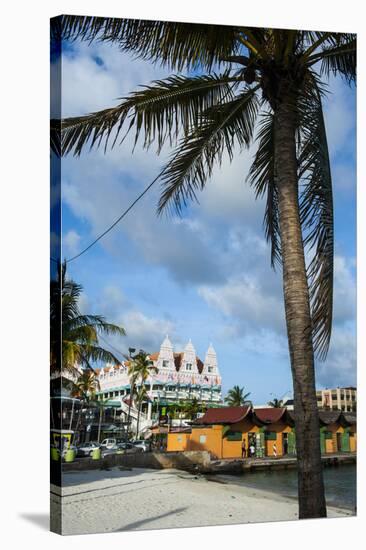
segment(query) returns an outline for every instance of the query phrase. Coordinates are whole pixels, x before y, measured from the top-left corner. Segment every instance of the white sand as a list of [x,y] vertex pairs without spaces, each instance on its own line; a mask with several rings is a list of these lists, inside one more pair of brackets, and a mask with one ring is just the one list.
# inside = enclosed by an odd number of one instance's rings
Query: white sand
[[[62,489],[51,485],[51,506],[53,514],[53,529],[60,529],[60,494],[62,494],[62,534],[69,535],[88,533],[170,528],[287,520],[297,519],[297,500],[282,497],[272,493],[227,483],[216,482],[175,470],[158,470],[136,469],[129,471],[121,471],[117,468],[108,471],[70,472],[64,475],[64,485]],[[353,515],[350,511],[328,507],[328,517],[341,517]]]

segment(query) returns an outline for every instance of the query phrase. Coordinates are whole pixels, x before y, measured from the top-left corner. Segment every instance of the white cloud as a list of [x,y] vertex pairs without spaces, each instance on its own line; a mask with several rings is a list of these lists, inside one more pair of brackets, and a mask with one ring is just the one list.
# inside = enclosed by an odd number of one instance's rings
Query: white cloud
[[63,238],[64,256],[65,254],[68,258],[69,257],[76,254],[80,251],[80,244],[81,236],[74,230],[69,230],[64,236],[63,234]]
[[133,309],[122,314],[121,317],[120,322],[127,332],[126,340],[129,346],[141,348],[150,353],[159,350],[162,340],[166,334],[173,335],[174,333],[174,325],[171,321],[153,317],[149,317],[140,311]]
[[336,255],[334,261],[334,323],[341,323],[355,318],[356,308],[356,285],[355,276],[352,268],[354,263],[352,259],[348,259],[340,255]]
[[352,324],[340,327],[336,326],[333,330],[331,344],[328,356],[324,363],[317,363],[317,380],[325,387],[331,387],[353,385],[356,383],[356,364],[357,360],[356,339],[355,329]]
[[201,297],[211,306],[219,310],[227,317],[235,320],[239,330],[244,334],[260,328],[269,328],[272,330],[282,332],[284,327],[284,309],[283,304],[279,297],[265,292],[261,285],[261,282],[248,275],[244,275],[238,277],[232,278],[224,285],[218,288],[206,286],[200,287],[198,291]]

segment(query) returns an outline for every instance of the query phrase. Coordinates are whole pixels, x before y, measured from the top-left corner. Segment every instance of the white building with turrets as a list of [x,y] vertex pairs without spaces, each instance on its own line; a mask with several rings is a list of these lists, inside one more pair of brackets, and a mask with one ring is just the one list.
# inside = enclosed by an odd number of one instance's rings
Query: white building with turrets
[[[175,402],[191,400],[195,398],[202,403],[219,405],[222,401],[221,384],[221,378],[218,366],[217,356],[212,344],[209,345],[204,362],[197,356],[191,339],[186,345],[183,351],[175,352],[172,344],[168,336],[166,336],[158,352],[150,354],[150,358],[154,366],[158,369],[158,373],[152,373],[145,383],[148,393],[150,408],[154,408],[154,403],[168,405]],[[128,361],[117,367],[111,367],[107,366],[98,371],[100,387],[99,398],[104,399],[125,399],[130,393],[130,382],[128,374]]]

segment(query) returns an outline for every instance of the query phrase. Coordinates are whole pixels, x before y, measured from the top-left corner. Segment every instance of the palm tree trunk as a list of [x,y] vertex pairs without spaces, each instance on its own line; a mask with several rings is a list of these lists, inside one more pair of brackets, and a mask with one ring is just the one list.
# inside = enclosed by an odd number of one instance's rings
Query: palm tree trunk
[[102,420],[102,415],[103,407],[100,407],[99,423],[98,428],[98,443],[100,443],[101,428]]
[[137,426],[136,431],[136,439],[139,439],[139,433],[140,415],[142,403],[142,401],[139,401],[138,406]]
[[326,517],[326,509],[321,459],[319,421],[315,385],[314,356],[311,332],[311,320],[309,296],[299,210],[295,131],[295,119],[290,97],[283,97],[282,101],[275,111],[275,165],[278,189],[280,233],[283,264],[283,286],[287,329],[294,393],[294,414],[295,418],[298,473],[299,518]]
[[127,424],[126,443],[128,440],[129,426],[130,422],[131,412],[132,400],[134,392],[134,384],[135,383],[131,382],[130,386],[130,394],[128,412],[127,420]]

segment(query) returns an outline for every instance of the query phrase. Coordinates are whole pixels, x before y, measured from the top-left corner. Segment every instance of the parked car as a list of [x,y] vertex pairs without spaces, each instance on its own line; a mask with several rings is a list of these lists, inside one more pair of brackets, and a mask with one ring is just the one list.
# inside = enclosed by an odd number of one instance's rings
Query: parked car
[[96,442],[87,442],[78,446],[77,451],[77,456],[83,457],[84,456],[91,456],[94,450],[100,448],[100,444]]
[[136,440],[131,443],[135,446],[135,447],[140,448],[145,452],[151,451],[151,444],[149,441],[143,440]]
[[121,442],[123,443],[118,443],[113,446],[101,448],[102,459],[103,457],[113,454],[133,454],[143,452],[143,448],[135,447],[132,443],[126,442]]
[[117,444],[118,449],[117,452],[121,454],[133,454],[143,452],[143,448],[135,446],[133,443],[127,442],[128,443],[125,442],[118,445]]
[[117,445],[121,444],[125,442],[125,439],[123,438],[107,438],[103,440],[100,446],[102,450],[106,450],[106,449],[110,450],[117,446]]

